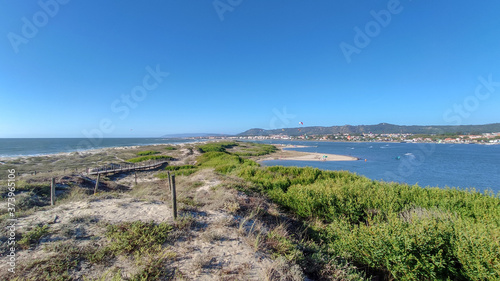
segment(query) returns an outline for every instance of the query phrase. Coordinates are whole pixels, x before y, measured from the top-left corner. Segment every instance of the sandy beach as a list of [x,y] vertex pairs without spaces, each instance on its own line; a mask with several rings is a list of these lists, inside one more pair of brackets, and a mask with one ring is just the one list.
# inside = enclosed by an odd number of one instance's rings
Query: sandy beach
[[285,150],[285,148],[289,148],[300,147],[298,146],[284,146],[278,147],[281,151],[277,152],[270,157],[262,158],[257,161],[279,160],[283,160],[306,161],[353,161],[360,160],[356,157],[342,155],[330,154],[318,153],[306,152],[302,152],[290,150]]

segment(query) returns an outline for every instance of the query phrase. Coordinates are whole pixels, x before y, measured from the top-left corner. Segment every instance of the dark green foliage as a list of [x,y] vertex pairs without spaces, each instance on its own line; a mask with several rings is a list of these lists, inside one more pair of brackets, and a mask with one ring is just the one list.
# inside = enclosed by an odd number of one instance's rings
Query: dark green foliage
[[129,281],[138,281],[159,280],[171,280],[172,273],[169,269],[165,264],[167,259],[163,258],[159,258],[151,261],[146,265],[144,269],[133,276]]
[[44,225],[42,226],[36,226],[35,228],[28,232],[24,234],[22,238],[18,243],[22,248],[27,249],[32,245],[38,243],[39,239],[48,233],[48,225]]
[[160,246],[168,240],[169,235],[173,228],[170,224],[164,223],[156,224],[152,222],[147,223],[140,221],[129,223],[123,223],[116,225],[112,225],[108,226],[106,235],[111,242],[107,247],[110,251],[116,255],[121,253],[130,254],[143,248],[147,249],[151,249],[156,246]]
[[149,150],[147,151],[142,151],[135,154],[139,156],[143,156],[152,155],[158,154],[161,152]]
[[193,169],[197,167],[193,165],[183,165],[181,166],[169,166],[165,167],[165,170],[171,171],[175,171],[187,169]]
[[169,146],[165,147],[165,150],[177,150],[177,148],[173,146]]
[[255,162],[238,156],[223,152],[207,152],[198,157],[197,161],[199,166],[205,168],[214,168],[218,172],[226,174],[232,171],[237,168],[240,168],[246,166],[256,166],[257,164]]
[[[198,167],[197,167],[193,165],[183,165],[181,166],[169,166],[165,167],[165,170],[170,171],[171,171],[171,174],[186,176],[188,176],[198,171]],[[158,175],[157,173],[157,177],[161,179],[167,179],[168,177],[168,173],[159,173]]]
[[[412,186],[371,181],[369,179],[344,172],[325,172],[310,168],[297,168],[273,167],[262,169],[252,167],[240,170],[240,176],[258,184],[269,197],[303,218],[318,218],[331,224],[326,228],[321,230],[322,236],[337,253],[358,263],[389,274],[399,280],[445,279],[454,276],[461,276],[466,279],[475,276],[486,276],[500,278],[500,246],[498,238],[500,234],[500,202],[498,198],[473,191],[462,191],[454,189],[424,188]],[[481,229],[481,232],[466,231],[468,229]]]
[[[328,246],[317,251],[313,256],[331,259],[341,257],[385,276],[399,280],[446,280],[450,278],[461,280],[500,280],[500,198],[490,192],[480,193],[473,189],[467,190],[431,188],[375,181],[344,171],[323,171],[319,169],[275,166],[262,168],[252,161],[224,152],[208,152],[198,158],[200,167],[214,167],[218,172],[236,174],[256,185],[257,190],[307,221],[320,221],[324,224],[309,223],[313,233],[311,242]],[[306,267],[311,263],[322,264],[310,254],[296,252],[298,248],[282,237],[275,235],[268,237],[275,241],[273,248],[276,252],[292,259]],[[322,266],[330,264],[326,260]]]
[[209,142],[211,143],[201,144],[203,145],[198,145],[198,149],[201,153],[212,152],[225,152],[227,148],[229,148],[239,145],[235,142]]
[[240,156],[260,156],[270,154],[277,151],[277,148],[273,145],[254,143],[250,143],[251,145],[250,147],[246,147],[241,149],[242,150],[232,152],[232,154],[234,154]]
[[150,155],[148,156],[143,156],[130,159],[127,160],[128,162],[135,163],[152,160],[170,160],[175,159],[171,156],[161,155]]

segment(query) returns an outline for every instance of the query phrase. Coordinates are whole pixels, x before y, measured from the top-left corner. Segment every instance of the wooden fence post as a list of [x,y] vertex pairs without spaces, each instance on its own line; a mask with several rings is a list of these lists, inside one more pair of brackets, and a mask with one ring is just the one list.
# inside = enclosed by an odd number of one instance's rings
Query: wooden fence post
[[97,192],[97,191],[99,183],[100,178],[100,174],[98,172],[97,176],[96,183],[94,191],[94,196]]
[[178,219],[177,218],[177,212],[176,195],[175,177],[175,175],[172,175],[172,208],[174,220]]
[[51,178],[51,190],[50,194],[51,198],[51,205],[52,207],[55,203],[55,178]]
[[135,183],[137,186],[137,173],[138,172],[134,171],[135,179]]
[[168,176],[168,180],[169,190],[171,191],[172,190],[172,186],[171,179],[170,171],[167,172]]

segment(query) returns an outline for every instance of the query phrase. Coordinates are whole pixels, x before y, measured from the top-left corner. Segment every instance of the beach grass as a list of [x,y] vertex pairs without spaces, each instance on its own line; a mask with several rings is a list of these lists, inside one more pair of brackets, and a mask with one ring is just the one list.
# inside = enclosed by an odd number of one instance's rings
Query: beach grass
[[155,160],[170,160],[175,159],[171,156],[165,155],[149,155],[147,156],[143,156],[132,158],[127,160],[127,162],[133,163],[137,163],[146,161]]
[[141,151],[136,153],[137,156],[142,156],[153,155],[161,153],[158,151],[151,150],[147,150],[145,151]]

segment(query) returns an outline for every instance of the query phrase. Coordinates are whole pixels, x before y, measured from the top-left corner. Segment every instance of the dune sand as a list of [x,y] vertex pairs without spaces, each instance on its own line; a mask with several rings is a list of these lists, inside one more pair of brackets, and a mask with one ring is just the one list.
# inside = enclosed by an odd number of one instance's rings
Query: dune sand
[[289,147],[279,147],[281,150],[274,154],[270,157],[263,158],[258,161],[277,160],[283,160],[306,161],[354,161],[359,160],[359,158],[350,156],[331,154],[318,153],[306,152],[302,152],[290,150],[284,150],[284,148],[291,148]]

